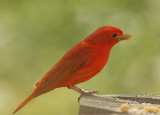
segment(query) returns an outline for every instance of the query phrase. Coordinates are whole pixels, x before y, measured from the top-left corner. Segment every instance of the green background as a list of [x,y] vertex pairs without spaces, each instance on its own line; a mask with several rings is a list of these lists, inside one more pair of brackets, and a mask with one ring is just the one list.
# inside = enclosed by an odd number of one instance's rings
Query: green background
[[[160,13],[159,0],[45,0],[0,0],[0,115],[10,115],[16,107],[32,93],[34,84],[38,82],[47,71],[72,47],[84,39],[96,29],[102,26],[114,26],[122,29],[124,33],[127,33],[133,36],[133,39],[124,41],[117,44],[113,48],[108,63],[100,73],[90,80],[77,86],[89,90],[98,90],[100,94],[155,94],[160,93],[160,23]],[[77,101],[79,94],[66,88],[60,88],[34,99],[20,110],[16,115],[77,115],[79,110],[79,104]]]

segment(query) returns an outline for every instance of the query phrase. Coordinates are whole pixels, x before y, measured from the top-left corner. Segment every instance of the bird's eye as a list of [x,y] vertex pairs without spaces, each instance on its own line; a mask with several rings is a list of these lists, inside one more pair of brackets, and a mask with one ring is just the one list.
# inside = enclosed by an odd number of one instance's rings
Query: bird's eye
[[112,36],[113,37],[115,38],[117,35],[116,33],[113,33]]

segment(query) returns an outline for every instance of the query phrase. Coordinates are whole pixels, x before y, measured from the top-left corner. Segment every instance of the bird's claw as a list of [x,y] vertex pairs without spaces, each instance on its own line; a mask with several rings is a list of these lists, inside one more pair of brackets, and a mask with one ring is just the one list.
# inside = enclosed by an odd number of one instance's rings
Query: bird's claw
[[82,97],[82,96],[81,94],[78,98],[78,103],[80,103],[80,101]]
[[92,91],[83,91],[83,93],[80,93],[82,94],[78,97],[78,101],[80,104],[80,101],[82,97],[82,96],[87,95],[87,96],[91,95],[98,94],[98,91],[94,90]]
[[98,91],[94,90],[92,91],[85,91],[81,94],[84,95],[89,95],[98,94]]

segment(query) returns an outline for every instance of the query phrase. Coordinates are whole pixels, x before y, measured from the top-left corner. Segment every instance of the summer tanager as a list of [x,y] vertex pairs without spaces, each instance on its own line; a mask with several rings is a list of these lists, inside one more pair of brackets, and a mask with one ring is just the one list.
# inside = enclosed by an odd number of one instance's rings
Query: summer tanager
[[79,43],[72,48],[50,69],[36,85],[34,90],[32,94],[21,104],[18,107],[13,113],[14,114],[15,113],[32,99],[43,94],[60,87],[66,87],[73,90],[77,91],[82,94],[91,94],[96,92],[94,91],[84,91],[84,90],[77,87],[75,85],[88,80],[94,76],[101,71],[104,66],[107,62],[109,57],[110,51],[113,46],[121,40],[132,39],[131,35],[125,34],[119,29],[115,27],[109,26],[103,26],[95,31],[84,40]]

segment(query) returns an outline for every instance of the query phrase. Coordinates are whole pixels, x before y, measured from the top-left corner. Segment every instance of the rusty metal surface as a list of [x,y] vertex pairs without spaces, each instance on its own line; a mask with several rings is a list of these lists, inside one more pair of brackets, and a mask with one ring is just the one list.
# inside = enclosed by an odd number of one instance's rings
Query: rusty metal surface
[[[143,106],[141,105],[151,106],[153,110],[155,105],[155,107],[160,107],[156,105],[160,104],[160,95],[91,95],[93,96],[84,95],[81,101],[79,115],[115,115],[151,115],[160,115],[160,110],[157,110],[157,112],[147,111],[146,112],[139,108]],[[128,112],[124,112],[120,110],[122,104],[126,104],[130,107],[129,108]]]

